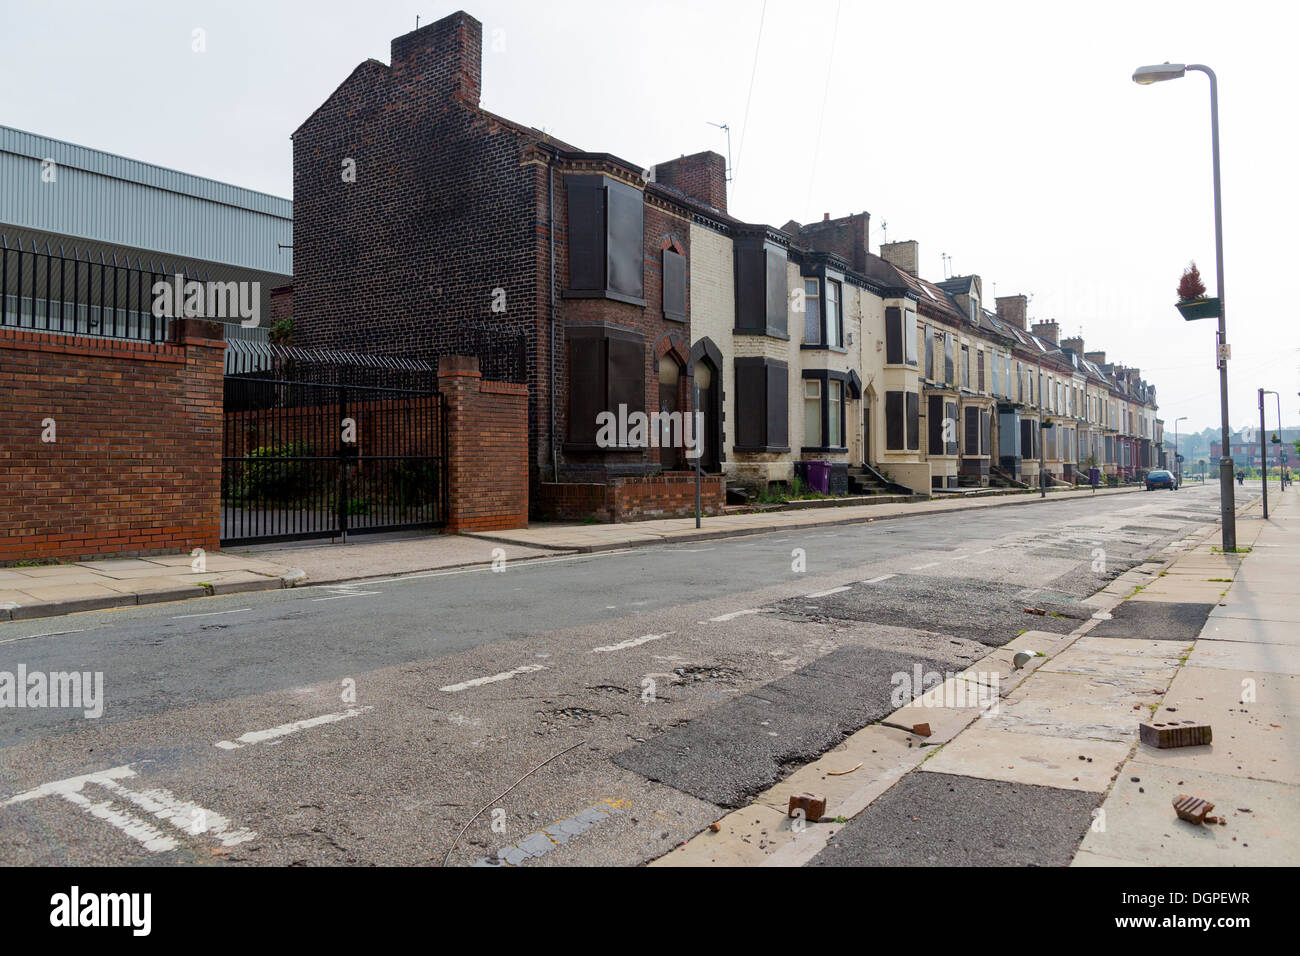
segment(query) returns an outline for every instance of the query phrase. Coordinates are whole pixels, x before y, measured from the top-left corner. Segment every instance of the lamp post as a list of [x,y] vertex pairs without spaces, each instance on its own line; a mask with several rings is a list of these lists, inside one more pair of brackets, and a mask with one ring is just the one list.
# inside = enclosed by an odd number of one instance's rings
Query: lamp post
[[1179,430],[1178,425],[1183,420],[1187,420],[1188,416],[1181,416],[1175,420],[1175,468],[1177,476],[1177,483],[1181,486],[1181,461],[1179,457]]
[[[1269,394],[1278,395],[1275,391],[1258,388],[1259,397],[1260,429],[1261,475],[1263,494],[1263,518],[1268,519],[1268,486],[1267,435],[1265,423],[1265,414],[1264,395]],[[1279,437],[1280,435],[1280,417],[1279,413]]]
[[1222,451],[1220,462],[1220,478],[1222,533],[1222,547],[1224,551],[1236,551],[1235,500],[1233,488],[1233,465],[1230,452],[1231,429],[1229,420],[1226,329],[1222,229],[1219,132],[1216,74],[1207,66],[1196,64],[1164,64],[1139,67],[1132,76],[1135,83],[1146,85],[1183,77],[1187,71],[1203,72],[1209,78],[1210,94],[1216,251],[1217,295],[1220,301],[1217,342],[1217,360],[1220,376]]

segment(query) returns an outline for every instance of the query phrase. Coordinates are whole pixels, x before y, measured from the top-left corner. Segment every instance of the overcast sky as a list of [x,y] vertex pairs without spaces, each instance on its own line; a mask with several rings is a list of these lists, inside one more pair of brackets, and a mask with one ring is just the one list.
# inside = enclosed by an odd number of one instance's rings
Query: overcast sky
[[[1194,258],[1215,292],[1208,82],[1202,74],[1145,88],[1130,82],[1134,66],[1166,60],[1207,63],[1220,75],[1232,423],[1258,423],[1256,387],[1281,391],[1284,422],[1300,420],[1300,338],[1292,296],[1298,200],[1295,45],[1300,6],[1290,2],[958,3],[841,0],[735,0],[731,2],[468,0],[463,4],[374,0],[86,3],[2,0],[0,55],[6,77],[0,123],[287,197],[292,193],[290,134],[363,59],[389,60],[390,39],[462,7],[485,23],[483,106],[591,151],[607,151],[644,166],[708,148],[726,153],[726,137],[709,122],[730,124],[734,174],[731,211],[743,219],[776,225],[868,210],[873,251],[884,238],[919,240],[925,278],[981,274],[986,296],[1029,293],[1033,318],[1050,319],[1155,382],[1166,429],[1185,414],[1184,433],[1219,423],[1213,321],[1184,323],[1173,307],[1179,273]],[[206,52],[192,52],[194,29],[205,30]]]

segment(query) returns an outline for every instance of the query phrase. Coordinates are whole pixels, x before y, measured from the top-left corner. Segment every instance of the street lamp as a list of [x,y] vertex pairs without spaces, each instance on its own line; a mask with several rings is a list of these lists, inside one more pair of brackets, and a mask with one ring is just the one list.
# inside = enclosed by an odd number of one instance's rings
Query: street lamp
[[1175,468],[1177,475],[1177,483],[1181,486],[1181,460],[1179,457],[1179,433],[1178,424],[1183,420],[1187,420],[1188,416],[1181,416],[1175,420]]
[[1222,229],[1220,161],[1217,90],[1217,76],[1208,66],[1197,64],[1165,64],[1138,67],[1131,78],[1136,84],[1145,85],[1183,77],[1187,71],[1203,72],[1209,78],[1210,94],[1216,248],[1217,294],[1220,301],[1217,346],[1217,359],[1220,376],[1221,421],[1222,441],[1220,464],[1220,477],[1222,532],[1222,547],[1224,551],[1236,551],[1235,504],[1233,486],[1233,465],[1230,451],[1231,429],[1229,420],[1224,275]]
[[[1268,486],[1267,435],[1265,423],[1265,416],[1264,395],[1269,394],[1279,394],[1274,391],[1260,388],[1258,398],[1260,417],[1260,435],[1261,469],[1263,496],[1263,518],[1268,519]],[[1280,403],[1279,406],[1279,438],[1281,433],[1280,412]]]

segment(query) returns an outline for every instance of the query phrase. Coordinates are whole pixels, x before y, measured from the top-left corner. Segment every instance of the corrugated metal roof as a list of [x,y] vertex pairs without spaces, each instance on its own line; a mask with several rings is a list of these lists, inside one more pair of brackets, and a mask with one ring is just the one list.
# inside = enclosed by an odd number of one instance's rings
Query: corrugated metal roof
[[[0,224],[5,224],[281,274],[292,274],[291,256],[280,251],[277,244],[292,245],[292,201],[0,125]],[[54,161],[54,182],[47,182],[41,175],[44,160]]]

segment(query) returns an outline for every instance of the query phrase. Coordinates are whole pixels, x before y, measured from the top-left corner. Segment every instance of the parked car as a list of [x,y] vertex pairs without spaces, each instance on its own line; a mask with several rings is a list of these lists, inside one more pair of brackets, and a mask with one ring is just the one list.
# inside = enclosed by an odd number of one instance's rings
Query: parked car
[[1153,470],[1147,473],[1145,481],[1146,486],[1146,490],[1151,491],[1157,488],[1166,488],[1170,490],[1176,490],[1178,486],[1177,480],[1171,472],[1166,470]]

